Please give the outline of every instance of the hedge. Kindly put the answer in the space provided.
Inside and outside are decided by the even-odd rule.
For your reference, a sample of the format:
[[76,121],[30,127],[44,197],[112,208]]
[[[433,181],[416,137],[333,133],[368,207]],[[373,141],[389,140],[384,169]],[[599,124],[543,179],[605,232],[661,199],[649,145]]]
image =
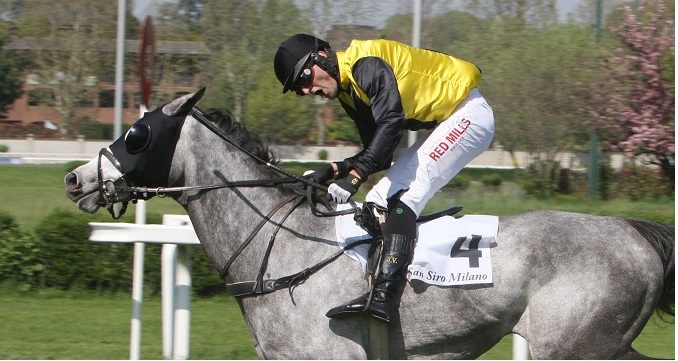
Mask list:
[[[21,231],[10,214],[0,213],[0,282],[14,284],[24,290],[45,287],[67,290],[72,289],[112,292],[130,292],[132,287],[133,244],[120,243],[94,242],[89,241],[90,229],[87,222],[105,222],[111,220],[105,215],[91,215],[56,209],[41,221],[32,233]],[[199,295],[225,291],[223,283],[211,265],[204,250],[198,246],[191,246],[192,280],[193,291]],[[160,293],[161,287],[160,257],[162,245],[147,244],[145,248],[144,283],[145,289],[154,294]],[[157,214],[149,214],[147,218],[149,223],[161,223],[162,216]]]
[[17,223],[9,214],[0,212],[0,282],[8,282],[16,284],[23,290],[25,290],[36,287],[40,285],[44,267],[41,261],[40,252],[37,242],[36,237],[32,234],[21,231]]

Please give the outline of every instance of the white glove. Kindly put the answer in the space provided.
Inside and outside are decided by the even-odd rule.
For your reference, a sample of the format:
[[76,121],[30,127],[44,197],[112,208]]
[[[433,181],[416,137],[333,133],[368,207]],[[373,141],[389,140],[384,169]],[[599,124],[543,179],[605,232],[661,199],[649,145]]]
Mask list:
[[336,203],[342,203],[340,204],[348,203],[349,199],[352,195],[356,193],[362,182],[360,178],[350,174],[347,177],[335,183],[331,184],[328,188],[328,192],[327,194],[328,198]]

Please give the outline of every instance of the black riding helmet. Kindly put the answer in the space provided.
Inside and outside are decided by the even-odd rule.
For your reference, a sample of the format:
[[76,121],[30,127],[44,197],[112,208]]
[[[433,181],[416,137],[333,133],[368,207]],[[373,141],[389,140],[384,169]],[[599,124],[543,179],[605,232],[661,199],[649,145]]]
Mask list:
[[[295,90],[295,83],[302,71],[310,61],[318,65],[336,79],[338,76],[338,70],[336,64],[336,57],[329,44],[325,41],[310,35],[304,34],[298,34],[289,38],[282,43],[276,53],[274,60],[274,68],[277,78],[283,86],[283,94],[290,90]],[[330,57],[325,57],[317,54],[318,50],[324,50]]]

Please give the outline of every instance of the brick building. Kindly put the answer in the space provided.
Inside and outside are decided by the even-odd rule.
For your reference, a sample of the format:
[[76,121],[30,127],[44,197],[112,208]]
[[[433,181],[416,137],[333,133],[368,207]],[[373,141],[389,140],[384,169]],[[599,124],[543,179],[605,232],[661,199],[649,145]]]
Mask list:
[[[156,46],[157,59],[155,79],[151,104],[157,104],[173,99],[177,96],[194,91],[199,85],[201,64],[209,57],[210,51],[204,43],[184,41],[157,41]],[[41,79],[39,75],[33,72],[29,63],[23,71],[24,84],[22,96],[14,101],[5,119],[0,119],[0,138],[13,137],[11,129],[20,126],[39,131],[37,135],[49,133],[43,129],[61,125],[61,117],[53,103],[56,98],[56,90],[58,79]],[[78,100],[73,118],[75,122],[86,120],[113,124],[114,120],[114,109],[115,71],[114,66],[103,69],[100,73],[85,77],[81,86],[85,95]],[[138,72],[138,54],[140,50],[139,40],[125,40],[125,64],[123,106],[123,123],[131,123],[138,119],[140,102],[140,88]],[[60,45],[54,43],[47,45],[34,38],[25,38],[10,40],[5,46],[6,50],[19,53],[28,57],[33,52]],[[100,53],[105,53],[107,59],[115,59],[115,41],[107,40],[98,42],[96,46]]]

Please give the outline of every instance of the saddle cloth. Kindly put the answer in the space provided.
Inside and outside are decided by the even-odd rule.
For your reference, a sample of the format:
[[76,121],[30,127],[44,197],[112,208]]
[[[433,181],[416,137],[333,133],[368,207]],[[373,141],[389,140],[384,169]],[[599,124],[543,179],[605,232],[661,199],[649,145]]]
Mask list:
[[[413,260],[408,269],[408,277],[410,281],[417,280],[431,284],[443,286],[492,283],[492,273],[490,248],[496,246],[498,223],[498,217],[481,215],[466,215],[459,218],[445,216],[423,223],[417,223],[418,240],[414,252]],[[356,241],[372,237],[353,220],[353,213],[336,217],[336,235],[339,246],[343,248]],[[345,254],[360,264],[364,277],[368,275],[368,257],[369,245],[360,245],[345,251]],[[349,209],[349,205],[338,205],[337,210]]]

